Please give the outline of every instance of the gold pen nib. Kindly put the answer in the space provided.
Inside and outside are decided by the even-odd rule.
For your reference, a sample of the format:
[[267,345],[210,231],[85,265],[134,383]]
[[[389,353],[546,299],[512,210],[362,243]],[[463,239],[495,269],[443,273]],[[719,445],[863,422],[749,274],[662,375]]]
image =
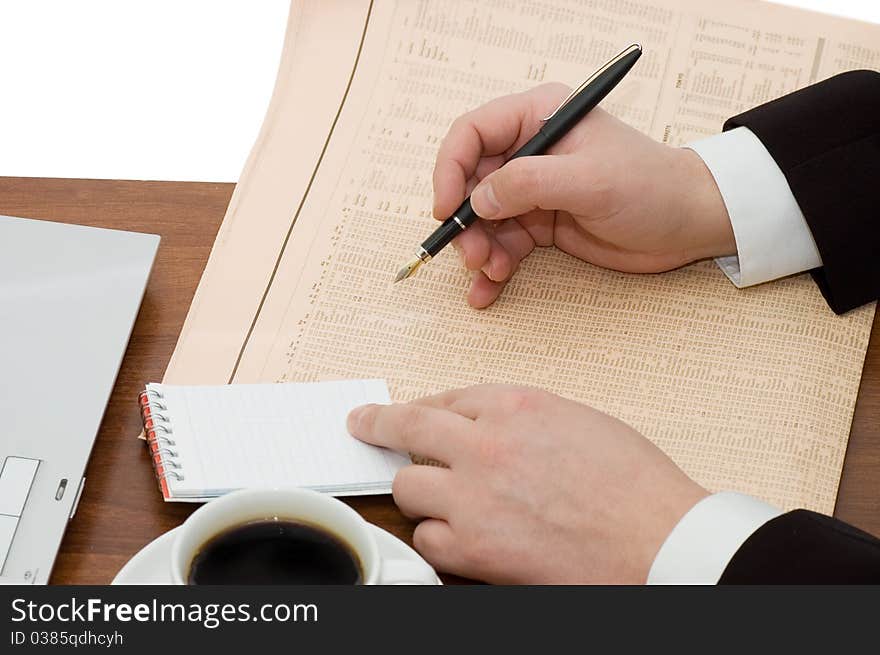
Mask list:
[[400,269],[395,276],[394,283],[399,282],[412,276],[421,265],[423,262],[422,258],[416,257]]

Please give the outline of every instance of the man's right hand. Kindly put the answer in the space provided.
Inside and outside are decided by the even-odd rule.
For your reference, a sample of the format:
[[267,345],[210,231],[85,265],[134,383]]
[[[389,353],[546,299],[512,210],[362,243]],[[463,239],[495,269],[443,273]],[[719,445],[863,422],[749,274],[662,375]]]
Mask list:
[[562,84],[547,84],[519,94],[498,98],[454,121],[439,151],[434,170],[434,217],[445,220],[472,190],[472,207],[482,219],[453,242],[468,268],[475,272],[467,302],[482,309],[495,301],[522,261],[537,246],[555,246],[572,255],[599,266],[627,272],[662,272],[700,259],[736,253],[736,245],[727,212],[715,182],[699,156],[690,150],[662,145],[597,108],[543,156],[523,157],[504,164],[508,157],[537,132],[543,118],[553,111],[570,90]]

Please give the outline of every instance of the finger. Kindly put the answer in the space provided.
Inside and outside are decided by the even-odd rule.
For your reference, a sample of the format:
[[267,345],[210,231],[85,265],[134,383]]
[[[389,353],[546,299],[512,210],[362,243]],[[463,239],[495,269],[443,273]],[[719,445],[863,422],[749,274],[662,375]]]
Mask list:
[[[498,240],[496,236],[500,224],[493,223],[487,226],[482,220],[473,225],[453,240],[453,245],[460,256],[467,270],[473,271],[482,270],[491,280],[502,281],[509,278],[523,255],[518,256],[509,252],[506,243]],[[523,230],[513,221],[509,221],[514,224],[504,231]],[[534,243],[526,232],[519,237],[530,244]],[[518,253],[523,249],[520,243],[513,241]]]
[[443,219],[449,216],[465,197],[466,182],[475,172],[481,157],[508,154],[511,148],[517,147],[537,131],[540,119],[557,104],[567,91],[565,85],[543,85],[532,90],[495,99],[478,108],[459,117],[452,124],[438,151],[433,174],[434,202],[433,212],[435,217]]
[[392,494],[395,502],[406,517],[418,519],[428,517],[447,519],[449,513],[452,493],[454,489],[453,472],[449,469],[436,466],[418,465],[410,465],[400,469],[395,476],[392,487]]
[[469,388],[451,390],[425,397],[412,401],[413,403],[423,405],[453,412],[471,420],[475,419],[479,416],[481,409],[479,402],[473,395],[466,393],[468,389],[474,389],[474,387],[467,387]]
[[453,243],[467,269],[472,271],[481,270],[487,278],[495,282],[504,282],[510,278],[523,258],[534,249],[535,243],[530,234],[515,220],[487,223],[482,221],[476,223],[454,240]]
[[489,229],[487,233],[489,237],[490,245],[490,250],[488,260],[481,268],[482,272],[491,280],[498,282],[506,281],[512,275],[515,263],[511,255],[495,236],[495,230]]
[[462,387],[458,389],[451,389],[413,400],[412,403],[449,411],[471,419],[476,419],[495,403],[499,397],[505,396],[514,386],[503,384],[474,384],[468,387]]
[[477,222],[454,239],[453,243],[456,249],[460,254],[465,267],[469,270],[474,271],[478,270],[484,266],[489,259],[491,247],[491,241],[482,224]]
[[416,528],[413,535],[413,544],[416,550],[436,569],[440,571],[453,572],[461,571],[464,564],[457,548],[454,534],[450,525],[446,521],[437,519],[428,519],[421,522]]
[[413,453],[435,459],[451,465],[461,451],[469,446],[473,439],[473,423],[455,413],[411,403],[400,403],[389,405],[368,404],[354,409],[348,416],[348,429],[353,436],[370,444]]
[[496,384],[483,384],[448,390],[412,401],[414,403],[452,412],[471,419],[476,419],[488,409],[499,396],[506,393],[510,387]]
[[481,271],[476,271],[473,276],[470,288],[467,295],[467,302],[473,307],[477,309],[483,309],[493,304],[500,295],[506,285],[506,281],[498,282],[491,280]]
[[[560,212],[549,210],[536,210],[517,217],[515,220],[522,228],[528,232],[533,241],[535,246],[540,246],[545,247],[554,245],[554,234],[561,216],[572,216],[567,212],[562,211]],[[506,224],[510,221],[503,221],[502,224]]]
[[474,186],[490,174],[502,166],[506,161],[503,155],[496,155],[498,156],[482,157],[478,163],[475,173],[471,179],[474,181]]
[[[496,282],[503,282],[509,280],[518,268],[521,261],[532,252],[535,246],[535,242],[529,232],[523,228],[517,220],[508,220],[499,223],[497,227],[491,234],[492,241],[491,252],[488,264],[482,268],[487,277]],[[505,257],[499,262],[499,258],[495,256],[496,251],[503,251]]]
[[546,155],[525,157],[514,159],[489,175],[476,187],[471,195],[471,204],[475,212],[483,218],[495,220],[518,216],[536,209],[559,210],[575,206],[584,195],[585,181],[579,178],[577,163],[572,155]]
[[520,93],[493,100],[477,109],[462,115],[453,122],[438,151],[433,174],[434,202],[434,215],[438,218],[446,218],[465,198],[466,182],[475,172],[481,157],[499,155],[512,145],[518,137],[529,100]]

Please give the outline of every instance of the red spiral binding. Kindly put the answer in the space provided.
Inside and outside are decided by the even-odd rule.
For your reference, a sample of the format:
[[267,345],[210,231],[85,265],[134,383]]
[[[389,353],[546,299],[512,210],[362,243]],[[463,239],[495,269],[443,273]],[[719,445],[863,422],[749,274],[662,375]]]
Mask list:
[[169,474],[164,463],[158,437],[156,433],[156,423],[153,417],[154,413],[151,407],[149,393],[145,390],[139,394],[138,401],[147,447],[157,479],[160,490],[166,500],[172,496],[166,479]]

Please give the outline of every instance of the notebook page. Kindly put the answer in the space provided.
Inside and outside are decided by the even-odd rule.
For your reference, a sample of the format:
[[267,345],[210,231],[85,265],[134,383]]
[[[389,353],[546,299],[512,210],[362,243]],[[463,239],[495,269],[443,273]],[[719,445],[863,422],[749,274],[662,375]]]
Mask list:
[[349,435],[346,426],[346,416],[350,410],[363,403],[390,403],[387,387],[383,380],[348,380],[313,383],[206,386],[149,385],[160,391],[174,435],[176,459],[184,480],[169,479],[172,495],[210,497],[238,488],[293,485],[340,493],[388,493],[396,470],[410,461],[406,456],[360,442]]

